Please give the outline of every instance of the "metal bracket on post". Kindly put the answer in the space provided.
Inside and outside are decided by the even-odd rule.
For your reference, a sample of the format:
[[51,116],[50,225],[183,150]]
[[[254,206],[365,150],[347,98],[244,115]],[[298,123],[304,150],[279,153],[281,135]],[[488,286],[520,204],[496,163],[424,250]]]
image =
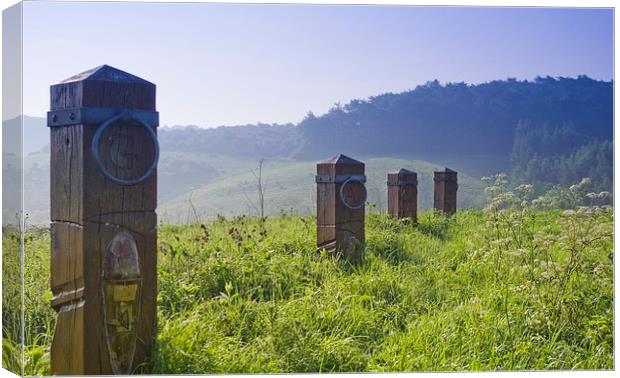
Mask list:
[[[315,183],[337,183],[342,184],[339,192],[340,198],[343,204],[348,208],[352,210],[356,210],[362,207],[365,203],[367,199],[367,190],[365,185],[366,181],[366,175],[327,175],[315,175]],[[354,206],[348,203],[345,199],[344,192],[344,188],[351,182],[360,183],[364,189],[364,197],[363,201],[359,204]]]
[[400,181],[392,182],[388,181],[387,184],[389,186],[399,186],[399,187],[411,185],[409,186],[417,186],[418,183],[417,180],[398,180]]
[[[142,182],[151,175],[157,166],[159,158],[159,147],[156,134],[153,129],[157,127],[159,123],[159,115],[157,111],[128,109],[122,109],[95,107],[78,107],[51,111],[47,113],[47,123],[48,127],[54,127],[67,126],[81,124],[91,124],[100,125],[96,132],[92,142],[91,152],[99,170],[106,178],[119,185],[128,186],[135,185]],[[100,139],[104,130],[115,122],[120,122],[128,126],[141,126],[147,131],[152,142],[155,153],[153,160],[144,174],[136,179],[128,180],[122,180],[110,174],[105,168],[100,160],[98,148]]]
[[[97,107],[80,107],[49,111],[47,114],[47,123],[48,127],[55,127],[82,124],[100,124],[121,113],[128,110],[126,109],[105,108]],[[151,127],[157,127],[159,124],[159,115],[157,111],[132,109],[131,114],[132,118]]]
[[315,183],[343,183],[348,180],[358,182],[362,184],[366,182],[366,175],[338,175],[332,176],[334,175],[315,175]]

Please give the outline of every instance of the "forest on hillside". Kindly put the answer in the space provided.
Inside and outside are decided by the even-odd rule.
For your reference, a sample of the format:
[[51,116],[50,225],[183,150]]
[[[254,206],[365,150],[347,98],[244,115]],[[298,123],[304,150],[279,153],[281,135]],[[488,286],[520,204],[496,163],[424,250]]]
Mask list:
[[443,155],[484,156],[504,163],[501,170],[512,173],[512,181],[542,184],[541,188],[577,181],[583,177],[591,177],[599,189],[612,190],[613,82],[597,81],[583,75],[576,78],[539,77],[532,81],[509,79],[474,85],[463,83],[441,84],[436,80],[402,93],[386,93],[363,100],[353,100],[344,105],[336,104],[325,114],[318,116],[310,112],[299,124],[273,125],[264,124],[204,129],[196,127],[161,128],[160,135],[162,148],[172,151],[194,151],[255,158],[292,158],[298,160],[316,160],[341,152],[357,156],[414,156],[421,159]]

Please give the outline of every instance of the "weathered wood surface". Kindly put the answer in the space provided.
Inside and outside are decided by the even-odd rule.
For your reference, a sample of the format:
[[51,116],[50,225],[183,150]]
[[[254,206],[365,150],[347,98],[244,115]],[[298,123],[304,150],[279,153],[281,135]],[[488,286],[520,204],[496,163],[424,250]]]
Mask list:
[[[343,182],[317,182],[317,247],[321,249],[325,248],[329,254],[334,256],[341,254],[350,261],[359,262],[362,258],[362,252],[359,245],[365,241],[364,217],[365,213],[365,204],[358,209],[350,209],[341,201],[340,192]],[[332,158],[317,163],[317,176],[335,177],[342,175],[364,175],[365,165],[360,162],[343,155],[338,155]],[[365,201],[365,187],[359,182],[348,182],[342,191],[345,201],[355,207]]]
[[[91,143],[98,125],[82,124],[51,127],[51,221],[52,237],[51,270],[52,306],[59,312],[51,352],[52,374],[111,374],[132,372],[150,353],[155,334],[156,306],[156,172],[143,182],[132,186],[120,186],[105,178],[97,168],[91,153]],[[120,109],[155,110],[155,85],[139,78],[107,66],[102,66],[71,78],[51,87],[51,110],[92,106]],[[110,173],[122,179],[138,177],[144,172],[154,156],[154,148],[147,132],[141,128],[114,124],[105,131],[99,146],[103,164]],[[126,269],[127,261],[138,261],[134,271],[139,272],[139,291],[127,291],[134,287],[121,280],[104,279],[105,261],[110,256],[118,256],[109,252],[113,238],[123,232],[136,244],[138,257],[128,260],[117,257],[122,270]],[[118,299],[104,296],[104,282],[115,287]],[[106,299],[119,312],[104,318]],[[115,326],[105,324],[114,316]],[[129,341],[135,335],[135,348]],[[110,334],[116,341],[109,344]]]
[[408,218],[412,223],[417,223],[417,173],[406,169],[402,169],[396,172],[392,172],[388,173],[387,181],[388,203],[388,213],[393,217],[400,219]]
[[455,214],[457,207],[457,192],[458,188],[457,177],[457,172],[447,168],[440,170],[436,170],[434,173],[434,208],[447,214]]

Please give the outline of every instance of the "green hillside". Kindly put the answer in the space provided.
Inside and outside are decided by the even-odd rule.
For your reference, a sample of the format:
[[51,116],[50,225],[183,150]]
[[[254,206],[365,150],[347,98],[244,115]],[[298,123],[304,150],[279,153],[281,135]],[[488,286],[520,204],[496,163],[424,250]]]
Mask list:
[[[252,173],[258,169],[258,161],[254,160],[237,161],[237,165],[231,168],[224,174],[201,186],[161,203],[157,210],[164,223],[184,223],[209,219],[218,214],[226,216],[235,216],[243,214],[257,215],[256,207],[257,199],[256,179]],[[265,185],[265,206],[267,215],[275,215],[284,210],[300,215],[314,214],[316,206],[314,177],[316,173],[316,162],[305,162],[281,160],[265,160],[263,171],[263,178]],[[420,209],[432,208],[433,192],[433,170],[441,166],[424,161],[393,158],[369,158],[364,160],[366,169],[369,210],[385,210],[387,198],[386,189],[386,173],[404,167],[418,172],[419,191],[418,200]],[[458,203],[460,208],[478,208],[482,207],[483,183],[479,180],[459,171],[459,182]],[[214,160],[214,167],[218,168],[218,163]]]
[[[256,216],[256,211],[249,202],[256,200],[256,181],[251,171],[258,169],[258,160],[251,158],[235,158],[224,155],[186,152],[164,151],[161,156],[158,172],[158,212],[161,221],[175,223],[210,219],[218,214],[232,216],[244,214]],[[314,214],[315,208],[315,183],[316,161],[297,161],[289,159],[268,159],[264,162],[265,204],[268,215],[275,215],[283,210],[302,215]],[[368,211],[386,209],[386,175],[388,171],[404,168],[416,170],[419,175],[419,209],[432,208],[433,170],[442,165],[409,158],[366,158],[355,156],[366,163],[368,183],[369,202],[373,204]],[[26,195],[24,199],[29,224],[46,224],[49,220],[49,154],[32,154],[24,160],[25,179],[24,183]],[[448,157],[438,160],[459,172],[458,204],[460,208],[478,208],[482,206],[483,185],[479,178],[480,172],[471,167],[478,166],[479,158]]]

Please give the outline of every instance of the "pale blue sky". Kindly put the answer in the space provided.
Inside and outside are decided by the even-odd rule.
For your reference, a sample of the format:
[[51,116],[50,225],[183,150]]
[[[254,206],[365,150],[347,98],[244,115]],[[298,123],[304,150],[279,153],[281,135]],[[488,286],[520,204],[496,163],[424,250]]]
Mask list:
[[24,7],[24,114],[42,117],[49,108],[49,86],[74,74],[102,64],[108,64],[152,81],[158,88],[158,108],[162,125],[193,124],[205,127],[262,122],[299,122],[309,110],[321,115],[336,102],[345,103],[354,98],[364,98],[386,92],[401,92],[430,80],[477,83],[510,77],[532,79],[538,75],[573,76],[584,74],[597,79],[610,80],[613,75],[613,10],[607,9],[431,7],[379,6],[265,5],[150,3],[83,3],[27,2]]

